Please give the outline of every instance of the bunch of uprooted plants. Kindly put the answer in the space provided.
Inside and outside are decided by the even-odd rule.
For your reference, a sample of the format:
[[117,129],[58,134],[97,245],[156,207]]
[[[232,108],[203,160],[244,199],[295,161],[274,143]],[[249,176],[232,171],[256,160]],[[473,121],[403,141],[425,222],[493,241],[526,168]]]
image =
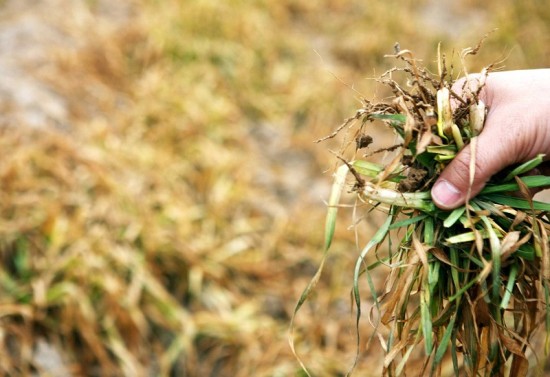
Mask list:
[[[487,110],[479,95],[493,66],[487,67],[474,79],[466,73],[465,57],[477,54],[479,46],[461,51],[461,74],[453,74],[453,67],[438,50],[438,73],[431,73],[407,50],[396,49],[395,56],[403,66],[386,71],[379,80],[390,88],[393,94],[391,101],[376,103],[364,100],[364,105],[332,134],[321,140],[336,137],[343,129],[354,136],[337,157],[343,162],[336,171],[326,219],[325,256],[331,245],[342,191],[346,186],[357,195],[357,210],[382,211],[384,221],[371,239],[360,251],[354,272],[353,291],[358,330],[362,312],[360,279],[366,279],[373,301],[369,321],[380,330],[384,329],[386,336],[377,336],[385,353],[382,375],[441,375],[444,362],[455,375],[509,376],[525,376],[538,361],[533,339],[538,328],[550,329],[550,266],[548,242],[550,204],[534,201],[529,190],[550,185],[550,177],[528,174],[544,160],[541,156],[494,176],[479,195],[468,198],[466,204],[452,211],[441,210],[431,201],[430,188],[447,164],[464,148],[472,148],[469,175],[471,183],[475,174],[476,137],[482,130]],[[382,124],[395,132],[397,143],[376,150],[368,129]],[[325,259],[296,306],[295,315],[309,296],[320,277]],[[384,290],[377,291],[371,273],[385,266],[387,271]],[[419,351],[423,352],[421,367],[411,370],[409,363]],[[372,162],[370,156],[385,154],[386,164]],[[458,91],[453,85],[463,73],[467,77]],[[406,86],[395,80],[401,75],[406,76]],[[357,331],[357,361],[361,342]],[[344,157],[349,149],[353,149],[352,158]],[[545,353],[550,344],[547,335]],[[293,333],[290,346],[294,349]]]

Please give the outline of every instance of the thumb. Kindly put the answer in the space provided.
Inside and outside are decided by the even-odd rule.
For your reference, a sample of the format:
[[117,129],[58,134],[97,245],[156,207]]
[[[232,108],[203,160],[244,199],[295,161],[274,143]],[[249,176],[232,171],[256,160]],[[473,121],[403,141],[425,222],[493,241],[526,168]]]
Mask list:
[[[439,208],[448,210],[453,209],[465,203],[468,193],[472,198],[481,191],[490,177],[513,163],[515,159],[509,148],[503,148],[506,144],[503,139],[502,133],[494,134],[489,129],[485,129],[477,138],[475,142],[475,148],[472,147],[473,143],[466,146],[452,161],[443,171],[433,187],[431,192],[433,201]],[[470,186],[470,174],[474,173],[473,181]],[[470,168],[471,162],[474,162],[472,173]],[[475,156],[472,158],[472,150],[475,149]]]

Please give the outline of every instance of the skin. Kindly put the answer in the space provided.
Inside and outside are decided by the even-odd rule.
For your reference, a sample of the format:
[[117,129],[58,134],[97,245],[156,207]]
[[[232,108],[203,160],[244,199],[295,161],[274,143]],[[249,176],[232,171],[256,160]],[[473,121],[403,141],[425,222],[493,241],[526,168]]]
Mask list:
[[[481,191],[490,177],[508,166],[528,161],[541,153],[546,155],[545,160],[550,160],[550,69],[495,72],[488,75],[486,83],[480,94],[480,98],[486,105],[488,109],[484,127],[477,140],[476,165],[474,180],[470,192],[472,198]],[[453,209],[465,203],[469,185],[470,146],[466,146],[444,170],[432,189],[432,197],[436,205],[443,209]],[[550,175],[550,162],[545,162],[539,168],[541,174]],[[465,81],[458,81],[452,88],[457,93],[461,93]],[[469,82],[476,82],[475,78]]]

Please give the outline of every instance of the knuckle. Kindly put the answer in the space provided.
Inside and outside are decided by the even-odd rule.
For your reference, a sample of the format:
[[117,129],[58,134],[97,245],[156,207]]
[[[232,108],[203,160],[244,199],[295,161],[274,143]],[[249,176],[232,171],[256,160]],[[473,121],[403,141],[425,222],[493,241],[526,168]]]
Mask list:
[[445,170],[450,170],[449,175],[444,178],[449,181],[457,187],[458,189],[466,191],[470,188],[470,175],[473,173],[473,180],[471,189],[474,194],[477,193],[490,177],[491,174],[488,168],[489,164],[484,159],[483,154],[480,153],[476,154],[472,173],[471,170],[471,155],[469,150],[464,150],[462,154],[453,160],[451,168]]
[[466,189],[469,185],[469,176],[470,172],[469,161],[469,153],[467,158],[456,158],[453,160],[449,177],[444,177],[458,188],[462,190]]

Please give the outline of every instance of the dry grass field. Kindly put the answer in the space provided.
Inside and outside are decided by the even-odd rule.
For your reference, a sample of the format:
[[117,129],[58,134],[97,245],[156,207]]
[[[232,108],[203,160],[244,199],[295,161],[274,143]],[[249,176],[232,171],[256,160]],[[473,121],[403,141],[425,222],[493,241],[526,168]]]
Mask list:
[[[320,262],[327,197],[337,161],[329,149],[337,150],[341,139],[314,145],[360,107],[359,98],[383,98],[388,94],[371,80],[394,64],[383,57],[392,52],[394,43],[413,50],[428,66],[434,62],[438,42],[448,54],[476,43],[486,33],[496,28],[470,67],[471,71],[498,60],[505,69],[550,67],[550,8],[545,0],[442,1],[354,0],[39,0],[1,0],[0,5],[0,259],[0,376],[303,376],[287,342],[287,332],[294,305]],[[359,250],[355,239],[366,240],[377,227],[377,217],[369,216],[353,231],[351,210],[342,210],[327,268],[311,300],[301,310],[296,321],[296,349],[315,376],[343,376],[355,357],[354,315],[351,308],[352,271]],[[367,352],[363,350],[355,373],[360,376],[380,376],[383,359],[376,338]],[[360,328],[364,340],[373,332],[365,317]],[[365,311],[372,306],[365,289]]]

